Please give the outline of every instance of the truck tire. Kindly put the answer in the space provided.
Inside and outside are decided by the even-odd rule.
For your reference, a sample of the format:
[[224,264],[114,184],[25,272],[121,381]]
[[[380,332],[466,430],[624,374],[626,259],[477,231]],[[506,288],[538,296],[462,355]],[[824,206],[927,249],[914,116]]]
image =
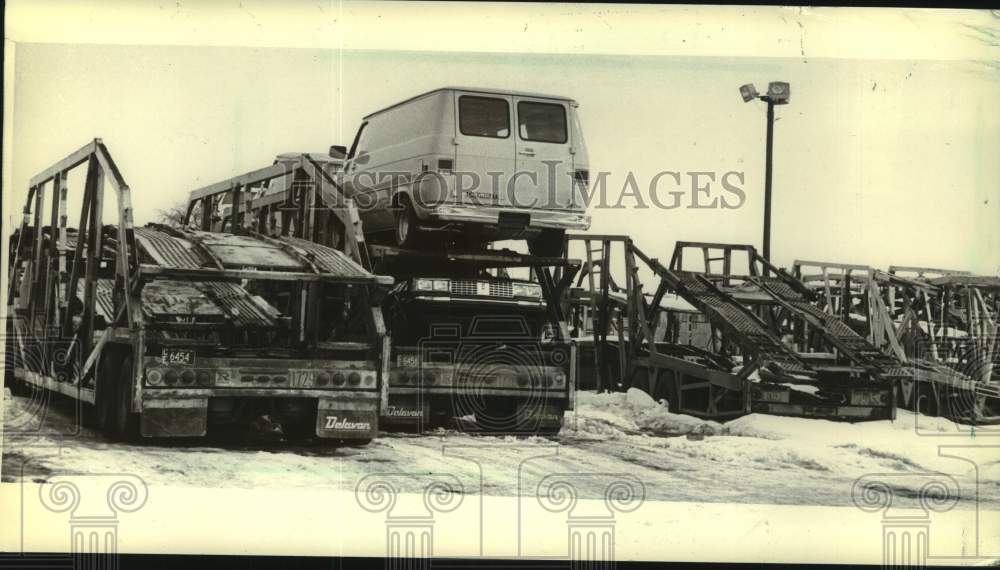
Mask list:
[[543,229],[537,237],[528,241],[529,252],[533,255],[544,257],[561,257],[564,252],[564,241],[565,231],[554,229]]
[[132,357],[128,355],[122,359],[117,383],[114,392],[116,396],[115,403],[115,412],[113,416],[113,435],[118,441],[129,442],[135,440],[138,434],[138,414],[131,412],[131,403],[133,383]]
[[402,196],[399,201],[399,205],[395,214],[395,242],[398,247],[412,248],[416,246],[419,239],[418,219],[409,198]]
[[113,433],[113,420],[116,403],[115,388],[117,377],[117,355],[111,350],[105,349],[101,355],[95,376],[96,396],[94,411],[94,425],[110,437]]

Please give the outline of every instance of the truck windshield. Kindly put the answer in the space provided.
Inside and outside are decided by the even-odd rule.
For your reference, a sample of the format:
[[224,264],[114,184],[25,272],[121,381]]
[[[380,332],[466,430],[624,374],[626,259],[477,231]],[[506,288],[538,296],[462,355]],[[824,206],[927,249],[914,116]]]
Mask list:
[[517,106],[519,133],[521,139],[527,141],[544,142],[562,144],[567,142],[567,123],[565,109],[562,105],[557,104],[534,102],[519,102]]
[[507,138],[510,133],[509,107],[507,101],[495,98],[472,96],[460,96],[459,101],[459,116],[460,130],[463,135],[496,138]]

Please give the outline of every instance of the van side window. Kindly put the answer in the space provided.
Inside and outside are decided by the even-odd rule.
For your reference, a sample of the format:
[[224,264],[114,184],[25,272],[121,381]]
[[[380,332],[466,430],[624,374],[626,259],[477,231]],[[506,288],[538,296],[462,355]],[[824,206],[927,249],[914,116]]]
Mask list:
[[369,123],[365,122],[360,127],[349,152],[347,158],[349,160],[355,157],[357,152],[364,149],[366,136],[366,128]]
[[462,95],[459,99],[459,116],[460,130],[463,135],[496,138],[507,138],[510,134],[510,109],[506,100],[494,98]]
[[521,140],[562,144],[568,141],[566,115],[565,108],[558,104],[521,101],[517,105],[519,134]]

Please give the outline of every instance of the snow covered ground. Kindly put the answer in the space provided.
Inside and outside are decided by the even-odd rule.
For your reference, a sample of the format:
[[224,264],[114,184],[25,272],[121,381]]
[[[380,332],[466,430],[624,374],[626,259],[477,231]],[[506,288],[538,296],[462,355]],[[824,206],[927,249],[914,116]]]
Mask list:
[[[887,477],[902,505],[915,505],[922,479],[905,476],[935,471],[948,474],[959,483],[961,498],[956,508],[974,508],[978,491],[979,506],[994,509],[1000,507],[1000,453],[979,461],[978,475],[974,464],[939,454],[939,445],[990,443],[988,435],[970,437],[949,420],[921,417],[922,434],[914,430],[916,417],[901,409],[897,420],[851,424],[753,414],[722,424],[673,413],[638,390],[608,394],[581,393],[558,439],[479,436],[444,430],[424,435],[384,433],[369,446],[334,448],[286,444],[281,442],[207,441],[126,445],[115,443],[86,428],[75,438],[44,434],[15,436],[11,433],[41,413],[29,409],[27,400],[5,394],[2,478],[6,483],[24,479],[41,481],[56,473],[130,472],[153,484],[189,487],[261,488],[333,488],[352,491],[363,476],[373,473],[451,473],[461,480],[466,493],[511,496],[534,491],[533,483],[552,473],[631,473],[644,483],[647,499],[801,505],[852,505],[851,488],[856,478],[872,473]],[[58,400],[47,406],[46,429],[57,430],[72,419],[72,404]],[[597,480],[579,488],[584,497],[601,498],[604,488]],[[420,491],[417,477],[410,491]]]

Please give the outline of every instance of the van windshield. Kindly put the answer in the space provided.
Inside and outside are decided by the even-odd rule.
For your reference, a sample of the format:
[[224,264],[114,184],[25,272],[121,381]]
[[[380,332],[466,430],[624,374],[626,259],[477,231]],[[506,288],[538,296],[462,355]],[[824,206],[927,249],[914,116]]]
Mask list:
[[497,138],[508,138],[510,131],[509,108],[507,101],[495,98],[468,96],[461,96],[459,100],[459,114],[460,130],[463,135]]
[[517,105],[519,133],[521,139],[527,141],[554,143],[562,144],[567,142],[567,125],[565,109],[562,105],[557,104],[521,101]]

